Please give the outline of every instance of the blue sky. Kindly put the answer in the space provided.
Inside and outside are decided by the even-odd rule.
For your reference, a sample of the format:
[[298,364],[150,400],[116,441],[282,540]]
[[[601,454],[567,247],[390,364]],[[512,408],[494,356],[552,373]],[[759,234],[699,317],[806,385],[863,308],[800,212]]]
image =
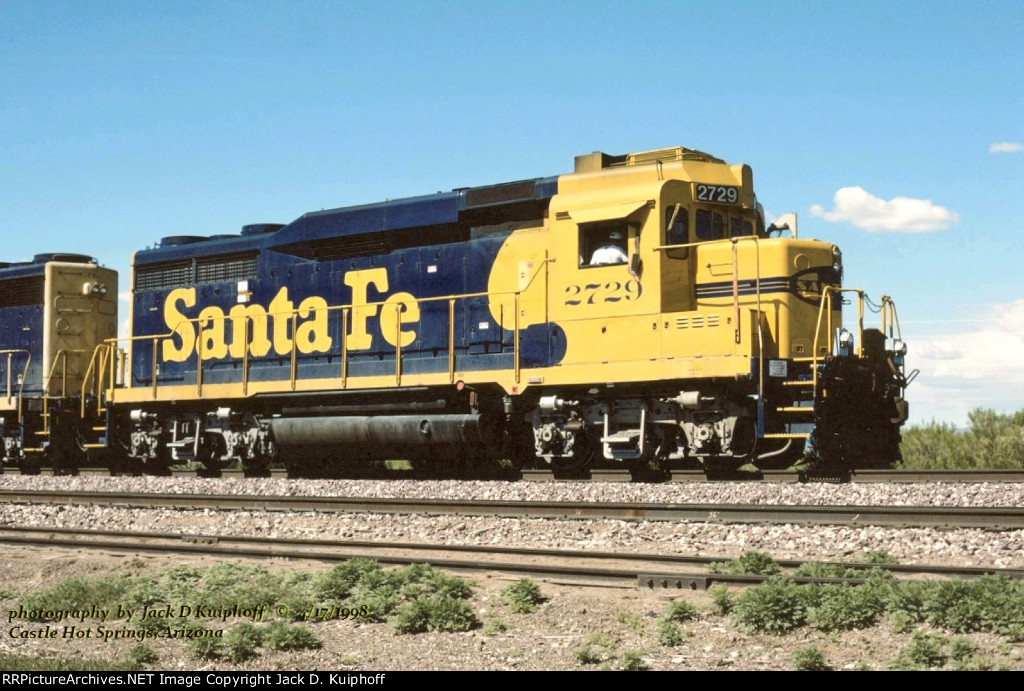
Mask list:
[[1010,412],[1024,407],[1024,6],[1022,2],[449,2],[56,2],[0,0],[0,213],[5,260],[23,260],[44,251],[89,253],[126,276],[130,254],[169,235],[232,233],[253,222],[288,222],[306,211],[571,171],[574,155],[599,150],[616,154],[681,144],[752,166],[759,198],[770,215],[798,212],[801,235],[836,242],[844,251],[847,284],[896,297],[911,365],[923,371],[909,391],[913,421],[965,422],[967,411],[980,405]]

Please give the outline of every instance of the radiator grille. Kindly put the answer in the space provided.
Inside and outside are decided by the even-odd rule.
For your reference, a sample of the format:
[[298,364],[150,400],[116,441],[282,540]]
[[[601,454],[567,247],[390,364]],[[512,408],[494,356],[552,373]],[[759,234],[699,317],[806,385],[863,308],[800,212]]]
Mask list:
[[13,279],[0,283],[0,307],[10,307],[40,304],[44,301],[44,276],[38,275]]

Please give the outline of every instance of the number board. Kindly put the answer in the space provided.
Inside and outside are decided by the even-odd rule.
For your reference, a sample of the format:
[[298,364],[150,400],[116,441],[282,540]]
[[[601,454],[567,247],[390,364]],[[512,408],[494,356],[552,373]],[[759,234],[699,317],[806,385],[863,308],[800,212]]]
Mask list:
[[707,184],[699,183],[695,183],[695,188],[694,197],[698,201],[728,204],[735,204],[739,202],[739,187]]

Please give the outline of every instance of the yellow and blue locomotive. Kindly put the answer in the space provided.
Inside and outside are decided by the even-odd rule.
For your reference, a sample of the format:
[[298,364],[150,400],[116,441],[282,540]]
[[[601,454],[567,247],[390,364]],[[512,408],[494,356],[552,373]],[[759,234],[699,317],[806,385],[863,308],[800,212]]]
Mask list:
[[[149,468],[195,463],[215,468],[234,462],[256,472],[276,460],[327,467],[393,458],[450,465],[505,458],[518,464],[578,468],[617,464],[639,469],[683,466],[788,465],[808,451],[837,467],[889,466],[899,457],[899,428],[905,420],[903,353],[892,302],[882,298],[880,329],[863,328],[864,293],[843,290],[841,252],[833,245],[767,227],[753,190],[751,169],[682,147],[618,156],[596,153],[577,157],[574,173],[306,214],[288,225],[246,225],[239,236],[173,236],[133,257],[130,337],[97,347],[89,381],[111,382],[101,397],[81,396],[86,415],[107,421],[94,443]],[[842,303],[855,302],[862,313],[853,332],[842,329]]]
[[[107,420],[94,412],[104,385],[89,371],[95,355],[110,352],[105,343],[117,335],[117,274],[85,255],[52,253],[36,255],[32,261],[0,264],[0,457],[1,462],[30,470],[46,464],[57,469],[73,469],[86,460],[90,443],[102,449],[108,444],[96,441],[105,435]],[[83,408],[83,396],[87,396],[92,404]]]

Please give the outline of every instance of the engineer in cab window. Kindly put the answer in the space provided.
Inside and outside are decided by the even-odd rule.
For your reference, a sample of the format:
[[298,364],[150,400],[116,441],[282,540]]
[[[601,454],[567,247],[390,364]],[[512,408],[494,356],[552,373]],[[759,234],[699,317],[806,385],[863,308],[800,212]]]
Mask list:
[[628,262],[628,256],[625,250],[625,234],[620,230],[613,230],[608,233],[608,241],[595,250],[588,265],[604,265],[626,263]]

